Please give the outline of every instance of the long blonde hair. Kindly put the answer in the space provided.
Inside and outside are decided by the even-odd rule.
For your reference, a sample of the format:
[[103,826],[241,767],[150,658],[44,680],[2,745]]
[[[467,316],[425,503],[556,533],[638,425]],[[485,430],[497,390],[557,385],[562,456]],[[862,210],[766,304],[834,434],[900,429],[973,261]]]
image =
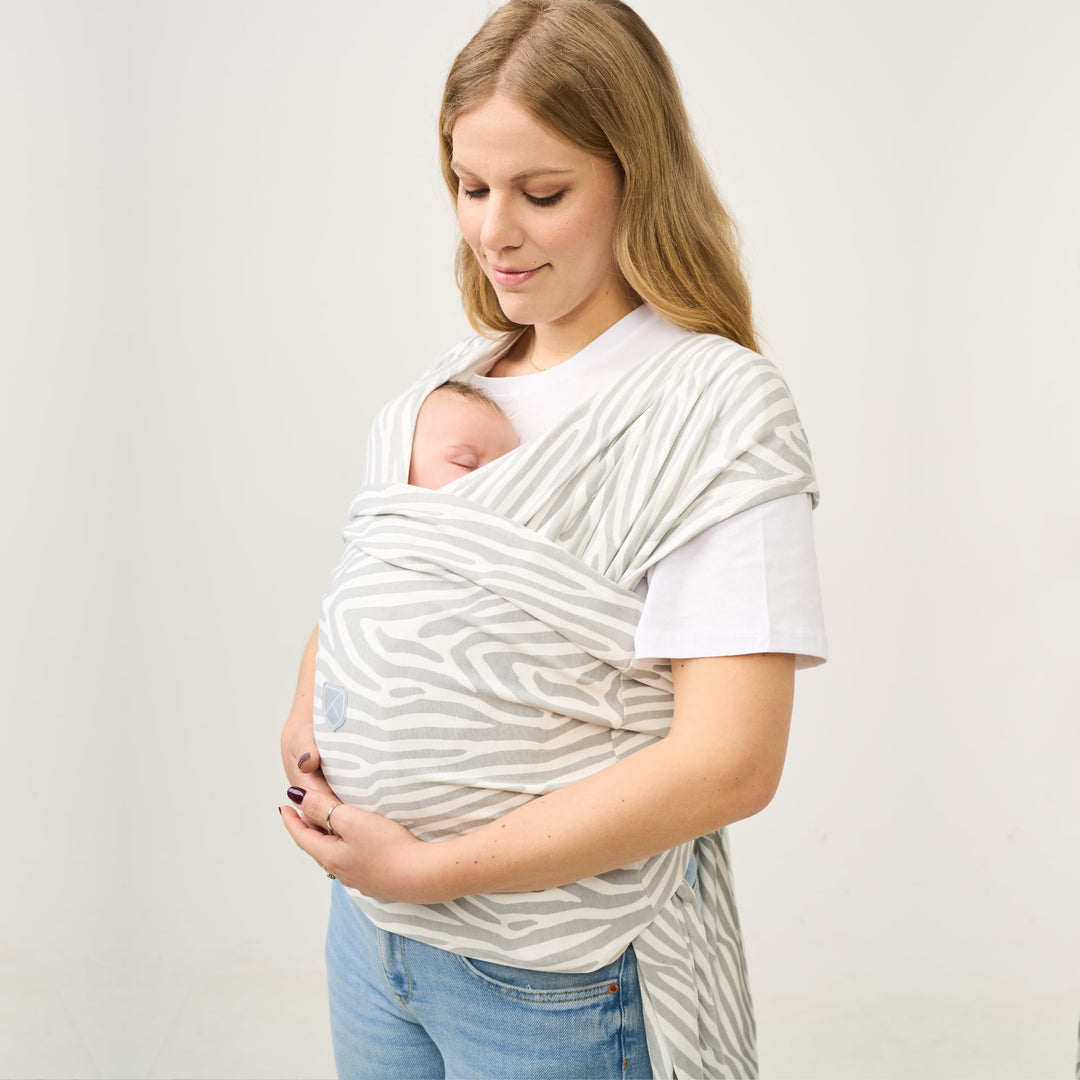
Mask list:
[[[614,237],[615,262],[630,291],[672,322],[690,330],[719,334],[757,350],[749,290],[741,267],[736,226],[722,205],[692,132],[667,52],[638,15],[621,0],[510,0],[493,13],[455,59],[446,82],[440,116],[441,165],[447,186],[456,201],[459,182],[451,167],[453,127],[458,117],[500,92],[512,98],[551,131],[587,152],[615,163],[621,172],[623,191]],[[481,332],[514,332],[521,327],[504,316],[495,292],[465,240],[458,247],[456,269],[465,311],[472,325]]]

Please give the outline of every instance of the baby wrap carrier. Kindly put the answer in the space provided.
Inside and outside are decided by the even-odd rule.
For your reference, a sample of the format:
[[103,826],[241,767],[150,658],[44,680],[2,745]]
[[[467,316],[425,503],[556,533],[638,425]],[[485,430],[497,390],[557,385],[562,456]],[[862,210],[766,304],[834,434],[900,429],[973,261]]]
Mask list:
[[[464,342],[377,417],[369,444],[364,486],[351,507],[344,554],[322,607],[317,658],[315,724],[324,775],[341,800],[397,820],[423,840],[438,841],[466,833],[545,793],[585,777],[664,737],[673,718],[670,665],[635,661],[633,639],[643,602],[633,589],[651,565],[713,524],[771,498],[817,490],[805,437],[786,386],[769,361],[723,338],[695,334],[638,366],[619,384],[574,409],[547,434],[435,492],[407,486],[413,424],[425,395],[443,382],[484,368],[495,354],[489,340]],[[608,964],[632,943],[638,960],[651,1062],[656,1077],[743,1077],[756,1075],[753,1017],[723,835],[719,832],[620,869],[558,888],[520,894],[485,894],[424,906],[350,895],[377,926],[468,957],[526,968],[586,972]],[[698,895],[685,879],[691,854],[696,857]]]

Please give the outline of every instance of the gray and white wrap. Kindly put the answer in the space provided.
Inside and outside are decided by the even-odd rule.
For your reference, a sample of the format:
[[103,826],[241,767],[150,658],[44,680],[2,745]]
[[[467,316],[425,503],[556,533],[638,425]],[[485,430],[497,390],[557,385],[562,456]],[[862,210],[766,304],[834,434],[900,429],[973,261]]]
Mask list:
[[[457,347],[377,417],[369,443],[364,486],[351,507],[345,550],[321,609],[316,679],[316,732],[325,776],[341,800],[393,818],[429,842],[452,838],[492,821],[529,800],[587,776],[666,736],[673,713],[669,665],[634,661],[634,633],[643,602],[632,589],[651,565],[716,522],[773,498],[817,490],[806,439],[786,385],[771,362],[724,338],[696,334],[639,365],[619,385],[577,407],[549,433],[435,492],[406,485],[413,427],[420,404],[433,387],[482,368],[492,358],[492,344],[477,337]],[[569,885],[531,893],[475,895],[430,907],[372,899],[349,890],[376,926],[468,957],[526,968],[586,972],[611,962],[632,942],[638,960],[654,1076],[688,1079],[756,1076],[754,1022],[724,837],[718,832],[635,864]],[[700,904],[684,878],[691,851],[696,855]]]

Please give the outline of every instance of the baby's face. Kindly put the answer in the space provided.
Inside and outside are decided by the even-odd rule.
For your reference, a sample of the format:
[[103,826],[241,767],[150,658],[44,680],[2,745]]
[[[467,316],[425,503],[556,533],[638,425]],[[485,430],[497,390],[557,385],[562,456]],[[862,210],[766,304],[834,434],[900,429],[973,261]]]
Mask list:
[[412,485],[435,490],[516,448],[519,441],[512,425],[502,412],[483,402],[469,399],[452,390],[440,388],[430,393],[421,406],[416,420],[408,482]]

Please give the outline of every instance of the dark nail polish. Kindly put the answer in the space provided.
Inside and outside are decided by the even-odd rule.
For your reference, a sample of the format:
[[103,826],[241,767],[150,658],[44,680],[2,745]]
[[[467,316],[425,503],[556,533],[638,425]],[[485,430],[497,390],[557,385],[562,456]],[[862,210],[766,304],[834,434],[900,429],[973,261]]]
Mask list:
[[306,752],[299,757],[297,761],[297,767],[301,768],[304,762],[311,758],[311,752]]
[[295,786],[293,786],[288,788],[287,793],[288,798],[295,804],[300,805],[302,802],[306,794],[306,790]]

